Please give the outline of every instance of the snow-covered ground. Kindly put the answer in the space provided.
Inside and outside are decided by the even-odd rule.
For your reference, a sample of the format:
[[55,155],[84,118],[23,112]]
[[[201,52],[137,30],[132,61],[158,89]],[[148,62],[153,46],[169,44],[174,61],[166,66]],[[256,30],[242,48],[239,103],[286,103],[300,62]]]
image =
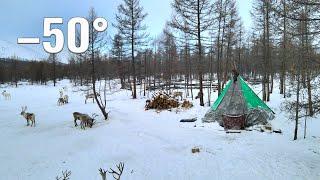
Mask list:
[[[6,87],[5,89],[11,93],[12,100],[6,102],[1,96],[0,103],[0,142],[0,179],[7,180],[20,180],[53,179],[64,170],[72,170],[71,180],[82,180],[101,179],[98,170],[100,168],[114,168],[120,162],[125,162],[125,167],[122,179],[150,180],[189,179],[283,179],[302,179],[315,180],[320,179],[320,118],[308,119],[308,126],[307,139],[303,139],[303,123],[301,123],[298,141],[292,141],[294,123],[288,120],[288,115],[280,110],[280,105],[283,100],[276,90],[272,96],[270,106],[276,113],[276,119],[271,123],[274,127],[282,129],[283,134],[274,134],[252,131],[239,134],[227,134],[216,123],[210,124],[203,124],[199,121],[210,107],[203,108],[198,106],[198,102],[194,101],[195,107],[189,110],[184,110],[178,113],[166,111],[159,113],[144,110],[145,98],[132,100],[129,91],[118,91],[108,96],[108,108],[111,112],[109,121],[104,121],[100,115],[96,125],[91,129],[82,130],[74,127],[72,113],[76,111],[90,114],[99,112],[95,103],[84,104],[84,95],[80,92],[73,92],[72,86],[66,81],[61,81],[58,86],[23,85],[18,88]],[[20,114],[22,105],[28,105],[28,111],[36,114],[36,128],[26,127],[26,122]],[[57,99],[60,89],[67,84],[70,103],[64,106],[57,106]],[[187,124],[180,124],[179,119],[198,117],[199,122]],[[193,147],[200,147],[200,153],[194,154],[190,153]],[[108,179],[112,179],[112,175],[108,175]],[[255,90],[259,92],[258,86]]]

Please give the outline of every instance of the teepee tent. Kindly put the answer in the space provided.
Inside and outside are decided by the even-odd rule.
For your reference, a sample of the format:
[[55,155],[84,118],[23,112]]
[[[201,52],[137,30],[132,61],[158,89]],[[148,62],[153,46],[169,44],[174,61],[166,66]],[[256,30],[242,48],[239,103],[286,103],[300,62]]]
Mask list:
[[203,119],[204,122],[213,122],[217,121],[222,126],[228,129],[244,129],[242,128],[260,124],[266,124],[270,120],[274,118],[273,112],[254,92],[239,75],[238,80],[234,81],[230,80],[227,84],[224,89]]

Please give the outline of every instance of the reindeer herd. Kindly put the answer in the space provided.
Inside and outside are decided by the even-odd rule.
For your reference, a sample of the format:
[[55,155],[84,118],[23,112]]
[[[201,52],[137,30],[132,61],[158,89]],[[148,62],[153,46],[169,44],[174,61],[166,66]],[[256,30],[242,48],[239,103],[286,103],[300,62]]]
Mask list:
[[[81,129],[85,129],[87,127],[92,128],[95,122],[95,118],[99,115],[93,113],[91,117],[87,114],[76,112],[73,113],[74,123],[75,127],[77,127],[78,126],[77,121],[80,121],[80,125]],[[35,113],[26,112],[27,110],[27,106],[23,106],[22,108],[21,106],[21,111],[20,115],[27,121],[27,126],[35,127],[36,123]],[[69,97],[66,93],[67,93],[67,87],[63,87],[63,89],[59,90],[59,95],[60,95],[58,99],[57,104],[59,106],[65,105],[69,103]],[[11,94],[5,90],[1,93],[5,100],[11,100]],[[87,93],[85,96],[85,104],[86,104],[88,99],[93,99],[93,104],[94,102],[94,95],[92,92],[91,94]],[[99,98],[100,94],[96,93]]]

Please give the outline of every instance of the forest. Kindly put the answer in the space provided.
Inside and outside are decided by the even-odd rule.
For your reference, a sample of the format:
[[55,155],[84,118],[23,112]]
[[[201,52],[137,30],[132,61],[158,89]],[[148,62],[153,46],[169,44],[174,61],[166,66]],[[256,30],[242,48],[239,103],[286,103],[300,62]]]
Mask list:
[[[48,54],[48,59],[31,61],[23,61],[16,57],[5,58],[1,61],[0,82],[16,83],[21,80],[27,80],[33,83],[45,84],[49,81],[55,82],[59,79],[67,78],[73,81],[75,85],[83,85],[92,82],[92,74],[99,80],[120,78],[122,88],[129,88],[132,92],[132,97],[136,98],[136,84],[142,84],[148,89],[171,89],[179,80],[184,82],[183,88],[187,92],[195,88],[200,89],[200,105],[204,106],[204,99],[209,96],[207,105],[211,104],[210,95],[214,89],[212,85],[217,80],[217,90],[219,95],[230,76],[231,69],[237,69],[244,78],[262,82],[263,101],[271,101],[274,88],[279,88],[284,97],[294,94],[298,97],[294,103],[288,104],[287,108],[296,112],[296,118],[304,116],[311,116],[319,112],[320,100],[317,93],[320,57],[319,51],[320,19],[320,3],[312,1],[298,1],[294,0],[268,1],[255,0],[251,14],[255,25],[251,31],[245,31],[242,20],[239,16],[236,0],[215,0],[183,1],[175,0],[172,4],[173,17],[168,21],[161,34],[154,38],[148,36],[148,27],[144,20],[148,13],[143,11],[143,7],[139,0],[125,0],[118,8],[113,28],[117,29],[117,33],[112,37],[107,34],[98,34],[92,27],[90,33],[90,49],[82,54],[71,54],[66,63],[62,63],[58,54]],[[88,18],[92,22],[99,14],[92,7],[88,14]],[[307,101],[300,100],[299,95],[305,89],[307,93]],[[274,79],[280,79],[279,87],[274,87]],[[299,115],[300,109],[308,109],[306,113]],[[209,88],[208,95],[202,93],[204,88]],[[78,44],[82,40],[78,36]],[[196,79],[196,84],[192,83]]]
[[[81,179],[101,179],[106,180],[107,175],[120,180],[123,171],[125,179],[210,179],[214,178],[231,179],[238,177],[242,179],[319,179],[319,158],[320,68],[320,0],[251,0],[251,27],[246,26],[247,20],[240,15],[241,0],[171,0],[171,13],[160,33],[153,37],[146,19],[150,13],[143,7],[146,3],[142,0],[120,0],[114,10],[114,17],[108,20],[108,29],[104,32],[98,32],[94,27],[94,21],[103,13],[93,6],[86,9],[86,19],[89,23],[89,49],[83,53],[49,54],[44,59],[28,59],[14,55],[10,57],[0,57],[0,87],[4,100],[0,102],[0,110],[5,112],[0,121],[4,126],[0,128],[6,135],[0,140],[5,142],[4,151],[17,162],[22,156],[18,149],[24,149],[32,136],[31,146],[40,149],[40,155],[32,151],[29,161],[22,161],[21,166],[23,177],[36,178],[52,176],[62,169],[62,176],[55,179],[67,179],[71,176]],[[252,109],[260,115],[252,124],[233,131],[227,128],[227,117],[239,122],[243,118],[248,118]],[[206,122],[203,118],[219,108],[228,111],[242,109],[244,114],[217,114],[223,120],[222,124],[218,121]],[[30,121],[35,130],[22,129],[22,123],[14,120],[21,105],[21,117],[25,118],[28,126]],[[8,175],[8,179],[22,178],[5,167],[0,169],[0,174],[4,173]],[[77,26],[75,38],[77,46],[82,45],[81,29]],[[31,163],[44,172],[29,173],[29,168]],[[117,171],[97,167],[112,167],[120,162]],[[17,136],[17,144],[8,140]],[[0,156],[0,160],[9,163],[9,159]],[[27,105],[31,107],[33,113],[27,113]],[[261,119],[269,120],[261,126]],[[44,162],[37,161],[43,157]],[[81,122],[78,128],[77,120]],[[261,110],[269,111],[264,114]]]

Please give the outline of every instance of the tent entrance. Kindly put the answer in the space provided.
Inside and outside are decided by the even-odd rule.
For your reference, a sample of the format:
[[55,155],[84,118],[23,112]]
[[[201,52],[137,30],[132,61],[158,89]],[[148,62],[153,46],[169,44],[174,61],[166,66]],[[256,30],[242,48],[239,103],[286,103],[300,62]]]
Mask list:
[[227,130],[241,130],[245,129],[246,125],[246,115],[244,114],[242,115],[237,115],[239,116],[231,115],[222,115],[223,123],[223,127]]

